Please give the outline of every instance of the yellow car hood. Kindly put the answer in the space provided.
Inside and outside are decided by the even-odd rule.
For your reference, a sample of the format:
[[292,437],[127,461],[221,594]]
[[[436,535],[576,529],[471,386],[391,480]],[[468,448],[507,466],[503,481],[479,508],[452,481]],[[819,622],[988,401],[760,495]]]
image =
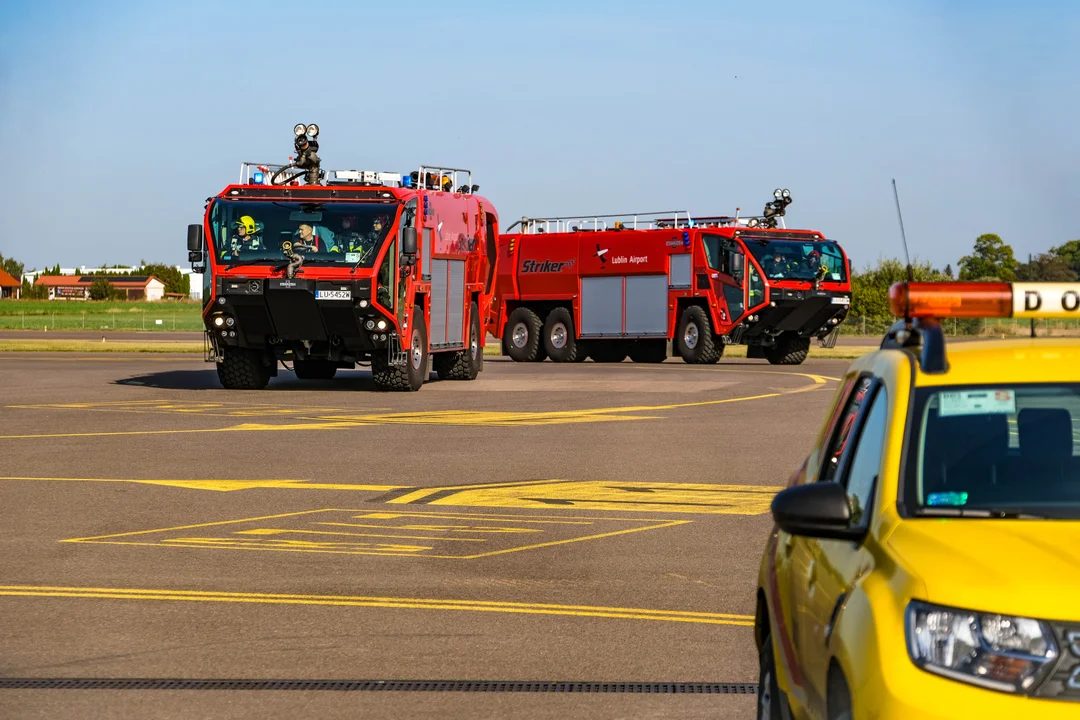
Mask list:
[[968,609],[1054,620],[1080,621],[1080,520],[1010,520],[967,518],[904,519],[895,529],[886,543],[902,564],[926,590],[926,601]]

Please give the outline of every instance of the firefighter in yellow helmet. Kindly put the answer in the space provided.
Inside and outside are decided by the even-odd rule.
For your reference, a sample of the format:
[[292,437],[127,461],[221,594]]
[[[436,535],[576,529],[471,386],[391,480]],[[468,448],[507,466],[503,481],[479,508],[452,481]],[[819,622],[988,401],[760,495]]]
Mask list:
[[234,231],[230,238],[228,247],[222,250],[222,259],[226,260],[233,259],[245,252],[261,249],[261,234],[262,227],[249,215],[243,215],[233,223]]

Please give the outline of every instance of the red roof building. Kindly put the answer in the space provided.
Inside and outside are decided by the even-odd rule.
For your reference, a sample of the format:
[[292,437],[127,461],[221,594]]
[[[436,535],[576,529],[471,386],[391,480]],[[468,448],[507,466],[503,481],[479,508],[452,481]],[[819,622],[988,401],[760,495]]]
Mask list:
[[0,268],[0,299],[19,299],[22,287],[22,283]]
[[156,301],[164,298],[165,283],[154,276],[133,277],[129,276],[48,276],[42,275],[37,278],[35,285],[47,287],[49,291],[48,300],[77,299],[88,299],[91,285],[96,279],[105,279],[116,288],[124,291],[128,300],[137,300]]

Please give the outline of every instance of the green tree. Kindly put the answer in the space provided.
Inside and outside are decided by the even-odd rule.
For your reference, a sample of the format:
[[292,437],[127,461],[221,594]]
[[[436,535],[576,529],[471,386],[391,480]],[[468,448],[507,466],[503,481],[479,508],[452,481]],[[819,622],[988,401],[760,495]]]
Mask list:
[[97,277],[91,284],[89,291],[89,300],[108,300],[113,298],[115,290],[114,286],[102,277]]
[[946,278],[950,279],[954,278],[954,273],[951,264],[947,264],[944,269],[943,273]]
[[1051,248],[1049,252],[1054,255],[1063,259],[1078,276],[1080,276],[1080,240],[1073,240],[1056,247]]
[[1016,280],[1027,282],[1069,282],[1077,280],[1078,274],[1070,265],[1067,259],[1061,255],[1050,253],[1042,253],[1035,256],[1031,261],[1017,266],[1015,276]]
[[[898,259],[887,258],[879,260],[877,267],[868,267],[862,271],[853,273],[852,284],[852,301],[851,314],[856,317],[865,317],[868,321],[881,322],[891,322],[893,318],[888,302],[889,290],[894,283],[907,281],[908,273],[906,264]],[[932,282],[948,280],[945,274],[935,269],[927,262],[920,262],[916,259],[912,264],[912,277],[917,282]]]
[[140,268],[138,275],[152,275],[157,277],[165,283],[165,292],[181,294],[186,297],[190,292],[190,281],[188,276],[181,273],[178,268],[159,263],[144,264]]
[[972,254],[962,257],[959,263],[960,269],[959,280],[999,280],[1010,281],[1014,279],[1017,264],[1012,247],[1005,243],[997,234],[983,234],[976,239]]
[[0,253],[0,268],[16,279],[20,278],[24,270],[24,264],[17,261],[12,258],[6,258]]

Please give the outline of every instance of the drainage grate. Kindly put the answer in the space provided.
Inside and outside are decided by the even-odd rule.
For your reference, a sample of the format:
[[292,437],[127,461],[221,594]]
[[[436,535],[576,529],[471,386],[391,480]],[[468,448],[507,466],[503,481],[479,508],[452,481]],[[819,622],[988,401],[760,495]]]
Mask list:
[[268,679],[98,678],[0,678],[0,689],[78,689],[101,690],[232,690],[241,691],[264,690],[341,691],[530,692],[698,694],[756,694],[757,685],[753,683],[569,682],[494,681],[342,680]]

